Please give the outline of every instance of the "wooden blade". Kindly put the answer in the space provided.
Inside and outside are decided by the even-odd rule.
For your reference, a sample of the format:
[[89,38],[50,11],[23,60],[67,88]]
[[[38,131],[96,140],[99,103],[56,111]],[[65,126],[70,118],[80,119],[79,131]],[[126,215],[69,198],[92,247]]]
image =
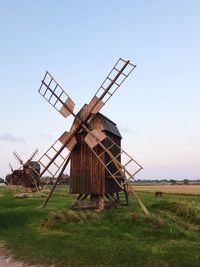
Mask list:
[[67,99],[63,105],[62,106],[59,112],[66,118],[69,116],[70,116],[74,109],[75,103],[69,98],[67,98]]
[[143,210],[147,217],[151,216],[150,215],[149,211],[148,211],[141,200],[135,192],[132,185],[128,183],[127,185],[128,189],[131,194],[132,195],[133,195],[135,199]]
[[10,163],[9,162],[9,166],[11,170],[12,173],[14,170],[12,167]]
[[[70,141],[66,144],[67,149],[70,151],[72,151],[74,147],[77,143],[77,141],[75,137],[76,136],[73,136]],[[59,141],[63,144],[65,144],[70,135],[70,133],[66,131],[61,135],[61,138],[60,136]]]
[[38,184],[37,186],[37,181],[33,174],[30,172],[28,175],[28,177],[30,180],[32,184],[34,184],[35,187],[37,191],[39,191]]
[[106,166],[106,169],[110,170],[110,165],[114,164],[118,166],[117,171],[113,172],[112,175],[115,176],[120,176],[118,175],[125,177],[127,181],[132,181],[134,177],[142,168],[143,167],[126,152],[109,137],[103,132],[99,130],[91,130],[87,129],[88,133],[85,139],[84,140],[92,150],[94,153],[94,147],[98,145],[103,149],[103,152],[98,155],[97,153],[96,156],[100,159],[103,154],[108,154],[110,158],[110,159]]
[[65,92],[62,87],[58,84],[56,80],[51,76],[49,72],[46,72],[46,73],[43,79],[40,87],[38,91],[46,100],[48,102],[60,113],[66,118],[67,117],[72,114],[73,116],[73,112],[75,105],[75,104],[69,96]]
[[95,129],[91,131],[87,134],[87,135],[84,140],[90,148],[94,148],[98,143],[98,141],[102,142],[105,138],[106,140],[106,134],[100,130],[99,129]]
[[66,140],[70,134],[71,133],[65,132],[64,132],[52,146],[42,155],[38,161],[38,162],[41,166],[42,170],[40,174],[40,178],[45,172],[48,172],[51,176],[52,177],[56,177],[56,176],[63,165],[69,152],[68,153],[68,149],[71,151],[75,145],[76,144],[76,140],[74,136],[69,140],[71,141],[66,143],[68,144],[65,144]]
[[16,151],[15,152],[14,150],[13,155],[18,162],[22,165],[23,165],[23,163],[22,159],[21,159]]
[[100,87],[97,91],[94,97],[88,105],[90,114],[91,113],[97,113],[116,91],[128,77],[133,70],[136,66],[128,61],[130,60],[126,61],[121,58],[117,61],[117,62]]
[[36,149],[30,157],[27,162],[31,161],[36,155],[38,153],[38,149]]
[[94,114],[95,114],[103,107],[104,103],[95,95],[90,102],[88,106],[88,112],[90,112]]
[[67,157],[63,166],[58,176],[54,185],[48,195],[44,203],[43,207],[45,207],[47,204],[50,198],[56,187],[58,183],[62,177],[62,175],[68,164],[71,158],[71,153],[73,152],[70,152]]

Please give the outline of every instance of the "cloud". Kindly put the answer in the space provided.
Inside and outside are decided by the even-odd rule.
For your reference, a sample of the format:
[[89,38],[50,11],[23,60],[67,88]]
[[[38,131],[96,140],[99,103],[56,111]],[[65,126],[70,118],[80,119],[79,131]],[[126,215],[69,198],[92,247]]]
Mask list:
[[23,143],[27,141],[25,139],[21,137],[17,137],[11,134],[7,133],[6,133],[2,135],[0,135],[0,141],[4,141],[14,143]]
[[130,128],[126,127],[119,126],[119,131],[122,133],[131,133],[132,131]]
[[38,137],[42,139],[43,139],[47,140],[45,139],[50,140],[53,138],[51,135],[47,134],[40,134],[42,133],[38,134]]

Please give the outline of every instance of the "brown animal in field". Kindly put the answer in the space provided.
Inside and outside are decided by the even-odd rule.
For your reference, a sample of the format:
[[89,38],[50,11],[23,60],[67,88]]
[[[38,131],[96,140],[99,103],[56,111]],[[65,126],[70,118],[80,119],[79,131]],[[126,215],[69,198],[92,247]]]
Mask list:
[[163,197],[163,192],[155,192],[155,197]]

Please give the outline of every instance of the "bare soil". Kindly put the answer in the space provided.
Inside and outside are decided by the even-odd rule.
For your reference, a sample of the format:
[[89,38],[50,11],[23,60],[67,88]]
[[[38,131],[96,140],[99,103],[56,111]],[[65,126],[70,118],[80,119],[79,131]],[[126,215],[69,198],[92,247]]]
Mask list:
[[25,263],[21,261],[16,261],[12,256],[10,252],[11,251],[8,251],[5,247],[4,243],[1,240],[0,242],[0,267],[43,267],[45,266],[37,265],[30,265]]

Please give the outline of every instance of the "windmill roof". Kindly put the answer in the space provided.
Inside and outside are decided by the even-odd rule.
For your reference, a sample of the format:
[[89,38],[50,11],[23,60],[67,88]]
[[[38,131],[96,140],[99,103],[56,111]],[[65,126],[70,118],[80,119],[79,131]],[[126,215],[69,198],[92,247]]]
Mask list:
[[102,114],[101,113],[97,113],[97,115],[99,118],[101,122],[103,129],[101,130],[109,132],[121,138],[122,138],[122,137],[117,127],[116,123],[115,123],[108,118]]

